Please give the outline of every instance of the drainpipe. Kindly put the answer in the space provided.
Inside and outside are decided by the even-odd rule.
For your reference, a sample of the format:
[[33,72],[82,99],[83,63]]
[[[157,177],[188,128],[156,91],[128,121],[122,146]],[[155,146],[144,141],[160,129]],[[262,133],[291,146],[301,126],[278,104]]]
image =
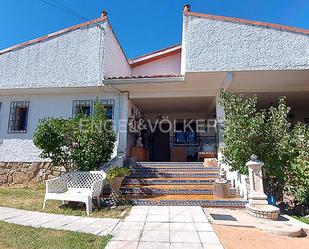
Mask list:
[[[128,93],[128,97],[129,96],[129,92],[127,91],[120,91],[114,87],[113,88],[112,84],[108,84],[108,87],[118,94],[119,98],[117,99],[119,99],[118,104],[119,102],[118,113],[118,117],[120,117],[121,113],[121,98],[123,97],[122,94],[124,93]],[[126,151],[118,151],[117,149],[117,156],[119,156],[118,154],[119,152],[123,154],[124,156],[126,153]],[[120,136],[120,132],[118,129],[118,145],[119,147]],[[119,130],[119,127],[118,128]]]
[[126,93],[124,92],[122,92],[117,89],[116,88],[112,86],[112,84],[107,85],[113,90],[119,94],[119,97],[122,93]]

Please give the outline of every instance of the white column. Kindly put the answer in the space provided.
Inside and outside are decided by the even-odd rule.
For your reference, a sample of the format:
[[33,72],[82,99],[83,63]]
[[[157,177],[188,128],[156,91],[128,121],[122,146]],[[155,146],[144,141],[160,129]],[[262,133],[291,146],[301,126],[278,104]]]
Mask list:
[[128,93],[122,93],[119,97],[119,111],[118,120],[115,121],[118,122],[118,151],[117,149],[118,154],[124,154],[126,153],[127,137],[127,133],[128,113]]
[[223,135],[223,131],[220,129],[218,128],[222,127],[224,119],[225,119],[225,114],[223,106],[220,103],[220,98],[218,94],[216,97],[216,119],[217,125],[218,143],[218,158],[220,162],[222,158],[222,155],[221,150],[224,146]]

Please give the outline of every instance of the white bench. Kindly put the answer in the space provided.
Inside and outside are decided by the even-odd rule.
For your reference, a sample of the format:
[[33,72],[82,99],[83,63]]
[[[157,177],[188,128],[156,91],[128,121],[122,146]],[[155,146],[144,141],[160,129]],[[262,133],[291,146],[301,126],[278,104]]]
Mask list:
[[46,181],[46,191],[43,206],[44,210],[47,200],[61,200],[65,203],[71,201],[82,202],[86,204],[86,208],[88,216],[92,211],[92,198],[97,198],[98,204],[99,206],[100,204],[99,196],[103,187],[104,181],[106,178],[106,174],[102,171],[91,171],[87,172],[74,172],[66,173],[61,176],[57,178]]

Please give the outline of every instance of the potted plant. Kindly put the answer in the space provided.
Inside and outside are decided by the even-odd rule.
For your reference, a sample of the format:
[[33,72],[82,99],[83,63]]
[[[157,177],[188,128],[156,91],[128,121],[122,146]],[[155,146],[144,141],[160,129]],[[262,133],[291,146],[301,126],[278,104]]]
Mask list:
[[126,176],[130,174],[131,173],[131,169],[130,168],[122,167],[118,167],[110,170],[107,175],[107,180],[110,185],[112,191],[119,192],[122,182]]

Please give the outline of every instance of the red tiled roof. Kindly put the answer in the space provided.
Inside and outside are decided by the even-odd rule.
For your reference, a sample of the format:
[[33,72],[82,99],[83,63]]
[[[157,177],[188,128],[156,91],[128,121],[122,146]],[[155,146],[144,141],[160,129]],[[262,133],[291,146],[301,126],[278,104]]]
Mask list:
[[112,79],[137,79],[148,78],[146,79],[151,78],[164,78],[179,77],[183,77],[183,75],[176,75],[172,74],[169,74],[165,75],[148,75],[140,76],[142,75],[136,76],[122,76],[108,77],[104,78],[109,80]]
[[101,17],[79,24],[60,30],[43,36],[38,38],[37,38],[18,44],[5,49],[0,50],[0,55],[26,46],[37,43],[56,36],[75,30],[82,27],[100,22],[107,20],[107,17],[105,12],[103,12],[101,16]]
[[185,5],[184,10],[184,14],[186,15],[200,17],[206,18],[214,20],[224,21],[233,22],[244,24],[257,26],[269,28],[278,29],[277,30],[293,32],[302,34],[309,35],[309,30],[295,27],[271,23],[259,21],[256,21],[245,19],[230,17],[207,14],[195,12],[191,12],[190,10],[190,6],[189,5]]
[[148,63],[162,58],[173,55],[181,52],[181,44],[176,44],[162,49],[145,54],[141,56],[136,57],[129,60],[129,65],[130,63],[131,67],[134,67]]

